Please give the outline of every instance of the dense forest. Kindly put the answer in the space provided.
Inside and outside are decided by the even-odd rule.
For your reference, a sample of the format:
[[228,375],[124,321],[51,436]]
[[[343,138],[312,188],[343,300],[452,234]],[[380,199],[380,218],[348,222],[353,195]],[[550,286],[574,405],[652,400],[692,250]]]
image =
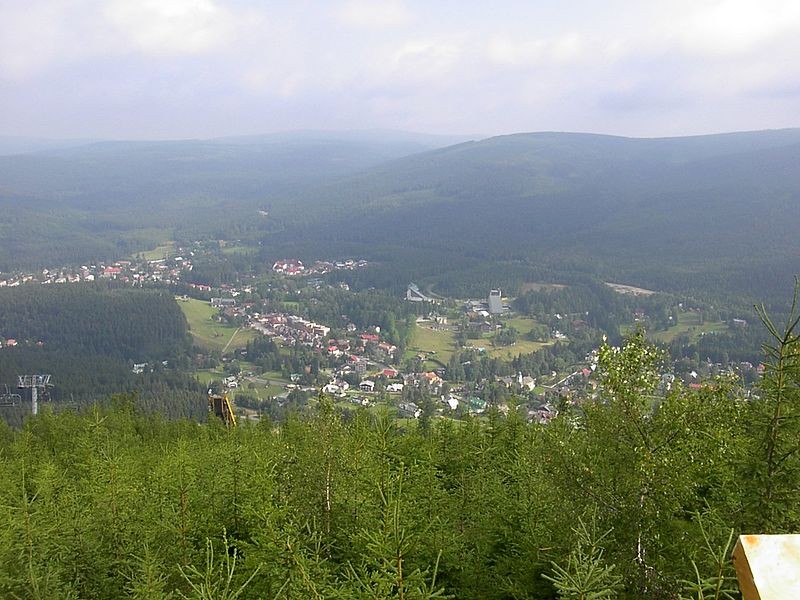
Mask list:
[[796,269],[797,243],[792,226],[797,220],[799,130],[782,130],[679,138],[641,139],[582,134],[537,133],[502,136],[420,152],[437,144],[430,140],[386,139],[282,138],[172,142],[106,143],[0,158],[0,205],[6,217],[0,228],[0,269],[70,264],[134,254],[164,241],[236,240],[252,249],[250,264],[206,264],[193,275],[195,283],[230,282],[240,273],[291,255],[310,260],[360,256],[381,266],[348,275],[356,287],[398,288],[410,281],[434,286],[444,295],[466,297],[493,286],[513,292],[530,280],[569,283],[585,275],[667,292],[715,295],[716,301],[734,297],[748,302],[786,298],[784,285]]
[[[298,219],[295,208],[277,206],[273,216],[287,225],[263,236],[263,252],[292,250],[300,254],[345,253],[385,262],[419,283],[436,283],[445,295],[475,295],[475,285],[509,287],[521,273],[530,273],[523,281],[558,281],[577,273],[663,291],[684,292],[712,291],[749,298],[786,297],[776,283],[788,280],[795,271],[797,248],[788,223],[799,217],[796,199],[800,186],[794,166],[800,155],[800,131],[786,130],[667,139],[635,139],[596,135],[556,133],[517,134],[457,145],[392,161],[343,180],[298,192],[297,205],[314,206],[313,212]],[[530,277],[542,272],[556,273],[556,278]]]
[[265,214],[293,189],[338,178],[385,161],[454,142],[455,138],[385,132],[381,134],[332,134],[325,131],[218,139],[151,142],[101,142],[0,157],[0,205],[5,217],[0,226],[0,270],[83,263],[90,261],[126,257],[170,239],[223,239],[259,236],[275,227]]
[[[169,292],[124,288],[107,283],[49,286],[24,286],[0,289],[0,336],[4,347],[0,349],[0,383],[14,388],[19,374],[50,373],[57,385],[46,397],[58,405],[85,405],[119,392],[137,393],[140,406],[174,417],[204,418],[204,391],[195,380],[180,373],[179,369],[188,365],[191,343],[185,318]],[[28,407],[24,405],[4,410],[2,414],[9,422],[19,424]],[[131,372],[134,363],[146,364],[140,374]],[[7,339],[13,339],[17,345],[8,345]]]
[[0,565],[0,594],[11,598],[312,598],[417,599],[447,597],[470,599],[599,598],[729,598],[737,594],[728,557],[733,536],[742,532],[784,533],[800,527],[800,505],[796,491],[800,475],[800,456],[795,452],[800,413],[797,320],[782,328],[766,320],[772,343],[767,349],[769,367],[755,395],[747,399],[735,381],[720,379],[695,392],[676,388],[665,396],[655,395],[662,356],[638,332],[621,345],[600,348],[597,397],[578,406],[563,405],[561,415],[547,425],[529,424],[513,407],[505,416],[494,410],[483,421],[434,421],[420,427],[367,411],[340,413],[322,396],[316,411],[275,426],[268,422],[226,430],[219,421],[204,425],[142,413],[127,396],[118,396],[110,406],[29,417],[22,431],[0,430],[0,511],[3,521]]

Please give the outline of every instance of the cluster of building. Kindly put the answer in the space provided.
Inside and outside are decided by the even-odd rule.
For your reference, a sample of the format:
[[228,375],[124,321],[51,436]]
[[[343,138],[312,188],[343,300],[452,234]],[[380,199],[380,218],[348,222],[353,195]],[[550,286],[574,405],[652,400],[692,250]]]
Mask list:
[[322,342],[330,334],[330,327],[316,323],[295,315],[282,313],[276,313],[262,314],[256,313],[251,316],[249,323],[251,328],[284,344],[300,343],[312,347],[322,348]]
[[112,262],[103,262],[71,268],[44,269],[38,273],[20,272],[0,275],[0,287],[16,287],[23,284],[60,284],[115,280],[133,285],[157,282],[168,284],[180,281],[183,270],[192,270],[191,259],[179,256],[169,260],[165,259],[153,260],[120,260]]
[[468,316],[476,318],[482,317],[483,318],[500,315],[509,310],[507,306],[503,304],[502,294],[501,290],[493,289],[489,293],[487,300],[468,300],[463,307]]
[[339,270],[353,270],[366,267],[369,263],[365,260],[349,259],[342,261],[331,262],[325,261],[316,261],[311,267],[306,267],[302,261],[298,259],[291,258],[278,260],[273,265],[272,270],[276,273],[288,276],[311,275],[322,275]]

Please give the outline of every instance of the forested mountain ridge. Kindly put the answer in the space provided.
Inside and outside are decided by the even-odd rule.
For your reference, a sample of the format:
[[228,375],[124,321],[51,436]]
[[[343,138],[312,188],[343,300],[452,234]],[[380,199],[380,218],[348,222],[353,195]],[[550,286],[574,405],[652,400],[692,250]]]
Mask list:
[[420,249],[425,250],[430,263],[417,270],[416,279],[456,266],[463,255],[489,261],[521,261],[537,267],[548,266],[557,272],[578,271],[661,289],[691,289],[697,282],[712,281],[721,289],[753,292],[763,289],[763,281],[790,281],[800,247],[791,227],[800,217],[800,129],[681,138],[637,139],[597,135],[551,133],[510,135],[467,143],[399,159],[298,197],[297,204],[315,208],[304,220],[306,230],[299,235],[294,226],[265,238],[265,244],[292,244],[298,251],[308,239],[328,248],[346,247],[349,252],[382,256],[389,247],[398,257],[396,262],[419,262]]
[[324,260],[355,255],[381,262],[384,272],[363,284],[380,286],[384,279],[440,285],[445,293],[478,292],[468,286],[470,281],[513,289],[516,281],[532,281],[539,277],[563,281],[577,274],[671,291],[696,292],[698,286],[757,299],[786,296],[775,282],[791,281],[800,247],[792,225],[800,220],[800,129],[675,138],[641,139],[577,133],[530,133],[507,135],[420,152],[430,141],[371,134],[342,139],[314,134],[168,142],[109,142],[24,155],[0,157],[0,205],[6,217],[0,225],[0,270],[38,264],[62,264],[131,254],[167,240],[235,239],[259,247],[264,262],[287,256]]
[[147,141],[112,141],[0,157],[0,205],[6,218],[0,224],[0,269],[81,262],[124,256],[170,239],[217,239],[241,236],[254,229],[270,229],[268,212],[293,189],[355,173],[375,164],[450,142],[451,138],[390,132],[337,134],[326,132],[305,132],[209,140]]

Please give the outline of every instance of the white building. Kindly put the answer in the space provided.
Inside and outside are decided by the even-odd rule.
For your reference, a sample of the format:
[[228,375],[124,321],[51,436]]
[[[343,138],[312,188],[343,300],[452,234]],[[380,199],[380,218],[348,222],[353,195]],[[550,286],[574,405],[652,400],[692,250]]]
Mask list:
[[489,313],[494,315],[503,313],[501,290],[490,290],[488,300]]

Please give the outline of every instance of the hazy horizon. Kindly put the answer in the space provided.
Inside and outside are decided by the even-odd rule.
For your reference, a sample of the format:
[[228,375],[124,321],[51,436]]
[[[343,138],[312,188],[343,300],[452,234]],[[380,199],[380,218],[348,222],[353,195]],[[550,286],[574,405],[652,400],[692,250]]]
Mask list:
[[529,131],[517,131],[492,134],[474,134],[444,133],[387,129],[332,129],[328,130],[304,129],[268,131],[207,137],[85,137],[71,137],[8,135],[0,132],[0,142],[68,143],[77,146],[85,144],[123,142],[192,142],[236,140],[251,138],[283,137],[299,139],[306,135],[311,139],[318,137],[329,137],[333,139],[345,139],[350,135],[354,140],[365,139],[357,134],[373,134],[377,140],[379,135],[392,136],[392,135],[446,140],[455,139],[460,141],[446,142],[445,145],[461,143],[461,141],[476,141],[502,136],[548,134],[585,135],[592,135],[633,139],[676,139],[708,136],[755,133],[762,132],[796,130],[800,127],[762,128],[761,129],[712,131],[706,133],[658,136],[636,135],[626,135],[593,131],[561,131],[551,130]]

